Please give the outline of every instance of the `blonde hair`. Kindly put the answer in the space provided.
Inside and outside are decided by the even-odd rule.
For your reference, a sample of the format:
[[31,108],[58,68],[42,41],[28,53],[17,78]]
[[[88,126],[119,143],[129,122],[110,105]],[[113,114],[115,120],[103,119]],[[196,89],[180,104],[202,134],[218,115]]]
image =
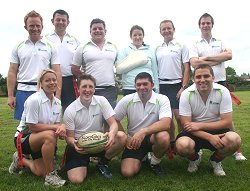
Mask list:
[[37,85],[37,90],[40,90],[41,88],[41,83],[43,79],[45,74],[49,73],[53,73],[56,77],[57,80],[57,75],[55,71],[51,69],[45,69],[43,70],[42,71],[40,74]]

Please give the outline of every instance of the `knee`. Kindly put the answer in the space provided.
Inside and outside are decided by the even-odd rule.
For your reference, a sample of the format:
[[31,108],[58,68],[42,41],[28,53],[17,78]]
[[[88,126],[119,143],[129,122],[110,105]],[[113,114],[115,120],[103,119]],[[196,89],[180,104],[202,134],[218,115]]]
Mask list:
[[56,141],[57,139],[55,135],[55,132],[51,130],[47,131],[45,133],[45,141],[55,144],[56,144]]
[[169,133],[164,131],[164,132],[157,133],[155,136],[155,138],[157,145],[163,146],[164,147],[168,147],[170,143],[170,138]]
[[75,184],[79,184],[83,182],[85,180],[86,176],[79,176],[79,174],[76,175],[78,176],[73,175],[72,177],[72,175],[68,175],[68,178],[71,183]]
[[120,143],[121,145],[125,145],[127,139],[127,135],[122,131],[118,131],[117,136],[116,134],[117,139]]
[[225,138],[226,142],[226,146],[230,148],[229,149],[235,150],[239,148],[241,143],[241,138],[237,133],[233,132],[228,132],[227,134],[226,132]]
[[188,138],[183,137],[179,137],[181,138],[178,138],[175,144],[177,153],[181,156],[186,156],[192,153],[193,150],[195,146],[195,143],[192,141],[188,140]]
[[122,167],[121,169],[121,173],[123,177],[129,178],[134,176],[139,172],[139,168],[134,169],[136,168],[129,168],[126,166],[127,167]]

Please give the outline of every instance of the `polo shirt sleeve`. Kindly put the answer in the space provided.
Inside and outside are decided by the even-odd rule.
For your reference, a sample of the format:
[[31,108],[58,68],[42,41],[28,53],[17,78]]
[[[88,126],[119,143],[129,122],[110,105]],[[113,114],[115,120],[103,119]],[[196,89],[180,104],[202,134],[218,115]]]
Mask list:
[[194,43],[194,44],[190,46],[189,51],[189,60],[194,57],[199,57],[198,52],[198,48],[196,43]]
[[162,96],[160,106],[159,115],[159,119],[161,119],[165,117],[173,118],[172,117],[172,113],[171,109],[170,102],[167,96],[163,95],[160,96]]
[[180,98],[179,111],[180,115],[185,116],[192,116],[191,110],[191,106],[189,100],[189,96],[190,92],[186,90],[184,90],[181,95]]
[[189,62],[189,50],[187,46],[185,45],[183,45],[182,50],[182,63],[185,64]]
[[85,45],[81,44],[82,45],[78,46],[74,54],[73,61],[73,63],[72,64],[80,67],[83,63],[83,46]]
[[26,111],[26,116],[25,123],[28,123],[37,124],[39,120],[39,100],[34,96],[30,96],[25,102],[24,107]]
[[226,113],[232,112],[232,103],[231,96],[229,92],[229,89],[228,91],[225,87],[223,90],[222,88],[222,97],[220,107],[220,112],[221,114]]
[[76,113],[75,112],[74,110],[72,113],[72,107],[69,107],[73,105],[71,105],[68,107],[67,108],[64,113],[63,120],[67,130],[69,130],[74,131],[75,129],[75,121],[74,123]]
[[111,117],[115,115],[115,113],[112,107],[108,101],[105,97],[101,97],[101,108],[103,115],[104,119],[106,120]]
[[52,65],[56,64],[60,64],[59,56],[57,47],[56,47],[54,43],[52,46],[51,44],[51,50],[52,48],[51,52],[52,50],[51,55],[51,59],[50,60]]
[[122,98],[117,104],[114,110],[115,112],[115,116],[116,120],[120,121],[126,116],[127,112],[127,106],[128,104],[126,100],[127,100],[126,97],[128,96],[126,96]]
[[20,61],[18,55],[18,49],[16,45],[12,50],[11,55],[10,62],[12,63],[19,64]]

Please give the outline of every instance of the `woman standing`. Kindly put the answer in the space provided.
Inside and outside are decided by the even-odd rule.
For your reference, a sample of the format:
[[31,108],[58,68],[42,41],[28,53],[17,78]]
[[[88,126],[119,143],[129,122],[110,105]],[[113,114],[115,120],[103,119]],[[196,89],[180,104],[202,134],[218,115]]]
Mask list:
[[130,31],[130,37],[132,41],[132,43],[127,47],[123,49],[118,52],[117,62],[117,66],[118,66],[132,53],[136,51],[143,51],[147,60],[144,64],[139,65],[141,66],[132,67],[136,65],[137,64],[133,63],[133,59],[132,58],[132,63],[126,63],[131,66],[129,70],[130,71],[121,72],[122,76],[123,94],[124,96],[128,94],[136,92],[134,84],[135,77],[141,72],[146,72],[150,74],[153,78],[154,84],[154,88],[157,92],[159,89],[158,76],[158,72],[156,60],[154,52],[150,49],[149,45],[144,44],[143,40],[144,38],[144,29],[137,25],[133,25]]

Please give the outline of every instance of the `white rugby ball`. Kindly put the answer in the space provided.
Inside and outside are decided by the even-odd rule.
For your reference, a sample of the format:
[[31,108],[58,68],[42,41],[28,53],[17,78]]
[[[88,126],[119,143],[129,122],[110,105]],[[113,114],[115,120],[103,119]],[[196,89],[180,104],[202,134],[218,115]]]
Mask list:
[[84,149],[87,153],[98,153],[104,150],[105,146],[108,141],[108,137],[104,136],[104,133],[96,131],[92,131],[84,134],[79,137],[77,142],[77,146]]

